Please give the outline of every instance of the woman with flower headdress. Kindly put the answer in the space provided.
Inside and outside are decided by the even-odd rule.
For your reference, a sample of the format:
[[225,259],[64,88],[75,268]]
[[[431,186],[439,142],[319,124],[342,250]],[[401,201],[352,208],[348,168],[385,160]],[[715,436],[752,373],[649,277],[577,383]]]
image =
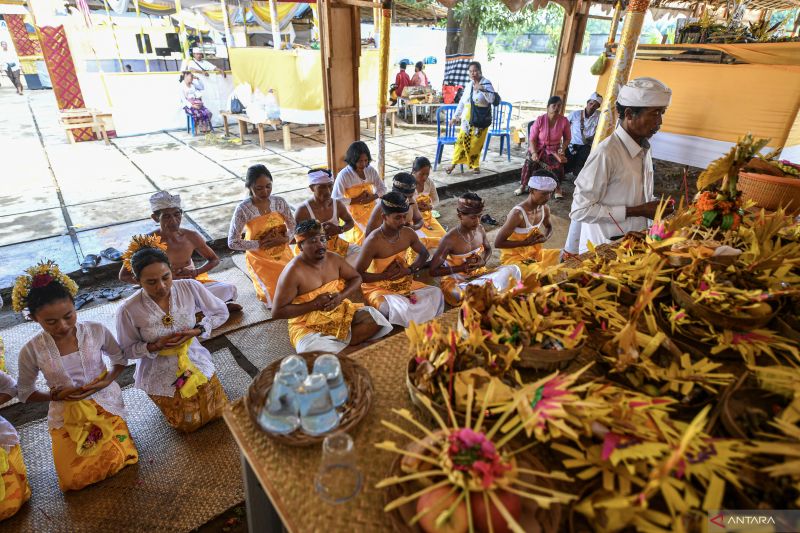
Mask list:
[[[209,339],[213,329],[222,325],[229,317],[229,312],[224,302],[212,294],[199,281],[192,279],[173,279],[171,266],[162,245],[151,236],[136,236],[123,257],[126,265],[133,274],[141,289],[124,301],[117,314],[117,335],[126,358],[136,360],[135,385],[146,392],[165,416],[170,425],[183,432],[191,432],[220,417],[228,400],[216,375],[210,352],[200,344],[199,339]],[[203,318],[198,322],[195,314],[196,308],[202,312]]]
[[[18,433],[12,424],[0,415],[0,521],[13,516],[30,497],[31,493],[27,478],[27,474],[20,446]],[[0,338],[0,406],[17,396],[17,385],[15,380],[6,372],[4,354],[4,345]],[[3,305],[3,300],[0,296],[0,309]]]
[[252,279],[258,298],[271,309],[278,281],[283,270],[293,257],[289,244],[293,237],[296,223],[288,203],[282,198],[272,194],[273,178],[266,166],[258,164],[248,168],[245,185],[249,192],[249,197],[238,204],[231,220],[228,238],[228,247],[232,250],[244,251],[248,273]]
[[[78,322],[73,299],[79,287],[50,260],[27,270],[27,274],[18,278],[13,291],[13,307],[18,313],[27,307],[32,317],[43,329],[22,347],[19,356],[18,398],[24,402],[49,402],[48,424],[58,482],[62,491],[77,490],[116,474],[127,465],[138,463],[138,453],[125,422],[126,411],[120,388],[115,379],[122,371],[127,361],[112,333],[99,322]],[[35,381],[40,371],[51,389],[47,392],[37,390]],[[109,372],[103,356],[108,358],[113,366]]]

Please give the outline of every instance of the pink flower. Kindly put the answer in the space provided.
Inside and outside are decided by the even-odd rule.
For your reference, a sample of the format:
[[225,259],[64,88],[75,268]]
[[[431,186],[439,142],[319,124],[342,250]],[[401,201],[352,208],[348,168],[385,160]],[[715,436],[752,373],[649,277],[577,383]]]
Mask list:
[[675,232],[668,232],[664,223],[654,223],[651,227],[649,231],[649,235],[653,240],[660,241],[665,240],[671,237]]
[[53,281],[53,277],[49,274],[45,273],[43,274],[38,274],[33,277],[31,284],[31,288],[40,288],[45,287]]

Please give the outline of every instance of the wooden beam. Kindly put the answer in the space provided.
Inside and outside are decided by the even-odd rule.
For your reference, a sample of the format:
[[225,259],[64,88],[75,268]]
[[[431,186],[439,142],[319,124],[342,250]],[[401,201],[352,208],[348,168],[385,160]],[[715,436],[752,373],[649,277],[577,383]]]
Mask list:
[[320,48],[322,57],[326,142],[329,169],[336,173],[344,167],[344,154],[351,143],[360,139],[359,94],[358,72],[361,52],[359,11],[357,7],[329,0],[317,0],[319,20]]
[[551,95],[559,96],[566,102],[576,54],[580,52],[587,23],[590,2],[583,2],[575,5],[570,9],[565,9],[564,18],[551,91]]

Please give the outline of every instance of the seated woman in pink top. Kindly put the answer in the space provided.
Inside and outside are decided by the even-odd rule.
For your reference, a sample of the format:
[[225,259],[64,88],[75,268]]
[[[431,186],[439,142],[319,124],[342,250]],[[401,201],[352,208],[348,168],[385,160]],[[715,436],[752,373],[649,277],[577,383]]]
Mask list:
[[[564,176],[564,166],[567,161],[563,151],[569,146],[571,139],[570,124],[567,118],[563,116],[563,100],[557,96],[553,96],[548,100],[547,113],[538,117],[530,128],[528,156],[533,162],[539,162],[557,176],[558,185],[554,195],[555,199],[563,198],[561,182]],[[514,192],[518,195],[526,193],[526,186],[532,172],[540,166],[535,164],[523,167],[520,188]]]
[[424,64],[422,61],[418,61],[415,65],[415,72],[411,80],[411,86],[415,86],[426,87],[430,84],[427,76],[424,71]]

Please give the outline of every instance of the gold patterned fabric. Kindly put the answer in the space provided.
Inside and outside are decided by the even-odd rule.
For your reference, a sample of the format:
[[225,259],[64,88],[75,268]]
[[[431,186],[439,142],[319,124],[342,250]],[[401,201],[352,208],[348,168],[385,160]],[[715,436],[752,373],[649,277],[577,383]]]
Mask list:
[[173,397],[149,395],[151,399],[162,412],[170,425],[180,431],[188,433],[195,431],[208,423],[221,417],[223,409],[229,401],[216,374],[204,384],[198,388],[197,394],[189,398],[182,398],[180,391],[176,391]]
[[23,504],[31,498],[31,491],[28,483],[27,475],[20,446],[18,443],[8,451],[0,447],[0,474],[2,481],[0,500],[0,520],[4,520],[16,514]]
[[[426,287],[426,285],[413,279],[413,276],[410,275],[397,280],[385,280],[377,282],[367,283],[362,283],[362,292],[366,301],[375,308],[379,308],[384,296],[390,294],[408,295],[411,291]],[[376,273],[384,272],[393,262],[398,261],[404,267],[408,266],[405,255],[410,248],[388,257],[384,258],[374,258],[367,272]]]
[[[353,318],[357,310],[363,307],[363,304],[357,304],[345,299],[339,306],[330,311],[314,311],[288,320],[289,337],[294,348],[302,338],[313,333],[319,333],[326,336],[334,337],[343,342],[348,338]],[[337,293],[342,291],[344,287],[344,282],[341,278],[329,282],[310,292],[296,297],[292,303],[299,304],[310,302],[322,293]]]

